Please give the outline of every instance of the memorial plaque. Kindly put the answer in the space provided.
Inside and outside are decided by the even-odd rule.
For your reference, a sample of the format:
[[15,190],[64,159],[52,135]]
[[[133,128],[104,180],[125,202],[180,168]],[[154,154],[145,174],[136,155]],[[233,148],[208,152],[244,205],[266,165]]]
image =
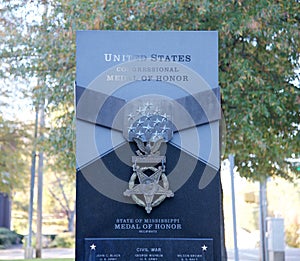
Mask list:
[[212,254],[213,244],[212,239],[191,239],[169,238],[168,239],[162,238],[151,238],[147,239],[135,238],[127,238],[127,244],[124,244],[124,239],[115,239],[87,238],[85,241],[85,260],[97,261],[106,261],[110,260],[112,261],[131,260],[129,261],[138,260],[152,260],[163,261],[167,260],[178,261],[192,261],[213,260],[213,252]]
[[76,261],[98,260],[171,260],[191,261],[196,260],[221,260],[221,213],[219,136],[220,104],[220,93],[218,85],[218,59],[217,32],[131,31],[78,31],[77,36],[76,116],[77,207],[76,232]]

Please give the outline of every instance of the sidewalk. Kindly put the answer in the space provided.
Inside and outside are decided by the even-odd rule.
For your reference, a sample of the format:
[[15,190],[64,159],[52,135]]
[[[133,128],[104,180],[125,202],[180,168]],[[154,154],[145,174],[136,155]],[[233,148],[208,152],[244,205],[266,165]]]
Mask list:
[[[260,257],[259,249],[255,248],[257,249],[239,249],[239,261],[257,261],[261,258]],[[299,261],[300,259],[300,248],[288,248],[288,246],[285,250],[285,261]],[[228,249],[227,252],[228,256],[228,260],[226,261],[234,261],[234,250],[232,249]]]
[[[42,250],[42,258],[75,258],[75,249],[63,248],[47,248]],[[22,245],[20,246],[15,247],[8,249],[0,250],[0,260],[7,260],[24,259],[24,250]]]

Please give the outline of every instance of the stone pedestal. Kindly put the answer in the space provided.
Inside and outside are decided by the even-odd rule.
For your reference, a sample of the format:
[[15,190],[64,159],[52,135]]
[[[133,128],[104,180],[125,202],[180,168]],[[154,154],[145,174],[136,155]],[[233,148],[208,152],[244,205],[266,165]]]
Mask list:
[[220,95],[218,80],[218,32],[185,32],[79,31],[77,36],[76,117],[76,161],[77,165],[76,228],[76,261],[105,260],[144,261],[191,260],[206,261],[221,260],[221,203],[219,122],[221,118]]

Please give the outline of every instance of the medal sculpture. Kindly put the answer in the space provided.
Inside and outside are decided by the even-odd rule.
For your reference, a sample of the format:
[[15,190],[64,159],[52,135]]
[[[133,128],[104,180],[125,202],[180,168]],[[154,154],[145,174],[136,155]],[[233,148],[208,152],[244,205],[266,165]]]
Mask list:
[[148,101],[138,105],[132,105],[130,109],[136,111],[128,114],[128,120],[126,125],[128,126],[128,133],[126,133],[129,141],[134,142],[137,146],[136,156],[132,156],[133,169],[133,173],[130,178],[129,183],[129,187],[124,193],[125,196],[129,196],[138,205],[144,207],[148,215],[152,210],[152,208],[159,205],[168,197],[173,197],[174,193],[169,188],[169,184],[165,170],[166,156],[161,154],[161,149],[162,145],[171,139],[173,132],[172,130],[171,115],[166,112],[169,109],[168,102],[160,106],[154,101],[150,102]]

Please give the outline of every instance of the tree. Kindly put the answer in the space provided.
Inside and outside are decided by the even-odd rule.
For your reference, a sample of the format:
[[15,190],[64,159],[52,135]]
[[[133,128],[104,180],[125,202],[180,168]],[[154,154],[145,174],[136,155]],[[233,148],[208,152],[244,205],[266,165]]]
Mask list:
[[[53,6],[47,2],[33,1],[30,2],[26,1],[3,1],[3,8],[0,10],[4,17],[0,27],[3,37],[1,42],[2,48],[0,56],[1,58],[0,74],[2,78],[11,78],[10,75],[17,79],[29,79],[28,89],[24,91],[24,95],[31,97],[33,107],[45,102],[47,115],[49,118],[49,124],[44,128],[40,130],[44,135],[45,138],[38,140],[37,149],[44,151],[51,160],[52,166],[56,166],[54,170],[68,176],[74,186],[75,161],[74,148],[74,126],[73,121],[74,111],[71,72],[70,68],[63,67],[68,63],[64,59],[68,60],[70,56],[66,49],[66,55],[60,52],[61,41],[60,32],[56,29],[60,27],[61,21],[56,24],[54,19],[48,10]],[[68,199],[74,201],[74,195],[70,194]],[[38,84],[31,83],[38,82]]]
[[242,176],[258,180],[263,176],[272,176],[276,175],[289,178],[287,157],[299,157],[299,138],[298,134],[299,100],[299,89],[292,82],[300,77],[295,71],[299,66],[299,53],[300,49],[299,34],[300,11],[298,1],[264,1],[216,1],[212,2],[208,1],[153,1],[148,4],[143,2],[121,1],[123,3],[107,2],[103,17],[99,16],[96,26],[102,29],[143,30],[219,30],[219,80],[222,92],[222,105],[227,127],[227,153],[236,153],[236,162]]
[[[43,78],[45,83],[38,93],[47,99],[47,114],[55,116],[48,131],[49,142],[47,147],[49,155],[57,155],[56,159],[69,175],[73,175],[75,166],[73,137],[74,131],[73,82],[75,78],[75,38],[76,30],[96,29],[107,30],[217,30],[219,34],[219,81],[222,92],[222,106],[227,128],[226,139],[227,148],[224,157],[229,153],[234,153],[240,174],[250,179],[259,180],[268,176],[280,176],[290,179],[294,176],[299,177],[299,171],[290,172],[290,164],[287,158],[299,158],[299,102],[299,86],[294,85],[298,77],[300,45],[299,38],[300,9],[299,1],[271,0],[195,1],[164,0],[158,1],[137,1],[131,0],[117,1],[65,0],[42,1],[48,8],[42,19],[30,22],[18,16],[16,10],[26,10],[26,1],[2,1],[6,8],[2,9],[6,16],[2,32],[10,32],[3,39],[0,57],[6,61],[5,71],[18,76]],[[38,1],[31,1],[29,5],[35,5],[38,11]]]
[[28,163],[27,161],[29,156],[26,152],[26,143],[25,139],[27,135],[24,131],[20,130],[22,125],[21,123],[17,124],[18,123],[10,121],[4,119],[0,113],[0,191],[8,194],[9,196],[15,190],[23,188],[23,185],[27,180],[26,176],[22,175],[26,170]]
[[[227,24],[225,34],[232,34],[226,40],[223,47],[231,48],[231,52],[220,52],[220,83],[223,88],[223,108],[227,125],[228,149],[236,154],[236,160],[240,172],[243,176],[258,180],[263,176],[281,176],[289,179],[289,165],[286,161],[287,157],[299,157],[299,136],[297,137],[299,130],[297,125],[299,113],[299,89],[292,82],[299,77],[295,71],[299,66],[299,53],[300,49],[298,25],[300,20],[299,13],[299,4],[295,1],[278,1],[274,3],[270,1],[256,1],[244,8],[243,14],[232,17]],[[228,6],[228,10],[235,10]],[[242,17],[247,13],[247,17]]]
[[48,190],[51,195],[59,204],[64,213],[67,217],[68,223],[68,232],[74,232],[74,228],[75,208],[74,197],[75,193],[75,189],[74,182],[70,182],[69,179],[67,175],[62,176],[64,175],[59,176],[55,173],[55,178],[51,187],[48,187]]
[[[64,81],[53,87],[52,102],[59,104],[63,97],[69,100],[72,96],[64,96],[70,92],[71,79],[74,74],[75,31],[82,29],[125,30],[219,30],[219,63],[220,75],[219,79],[222,92],[222,105],[227,127],[227,152],[236,154],[236,162],[242,176],[258,180],[263,176],[281,176],[287,178],[291,178],[289,170],[290,164],[285,159],[299,157],[298,119],[299,111],[299,88],[293,82],[300,77],[295,71],[299,66],[299,1],[270,1],[266,0],[254,1],[243,0],[226,2],[220,1],[163,1],[141,1],[105,1],[101,2],[87,1],[54,1],[51,19],[51,33],[52,46],[44,49],[49,50],[43,63],[49,68],[54,79]],[[63,121],[70,123],[72,112],[66,111],[61,114]],[[61,140],[66,142],[69,137],[63,136]],[[67,70],[71,75],[60,75]],[[56,68],[55,73],[51,68]]]

